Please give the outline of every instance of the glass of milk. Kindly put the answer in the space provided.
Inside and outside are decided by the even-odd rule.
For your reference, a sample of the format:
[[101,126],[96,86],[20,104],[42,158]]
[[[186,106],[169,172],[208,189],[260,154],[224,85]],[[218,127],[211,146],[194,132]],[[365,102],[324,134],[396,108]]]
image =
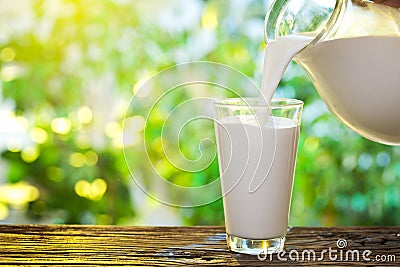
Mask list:
[[294,174],[303,101],[292,99],[272,99],[270,105],[258,105],[258,98],[231,98],[215,102],[214,109],[214,117],[218,151],[218,156],[221,179],[228,247],[233,251],[243,253],[256,255],[262,253],[272,254],[283,250],[288,224],[288,219]]

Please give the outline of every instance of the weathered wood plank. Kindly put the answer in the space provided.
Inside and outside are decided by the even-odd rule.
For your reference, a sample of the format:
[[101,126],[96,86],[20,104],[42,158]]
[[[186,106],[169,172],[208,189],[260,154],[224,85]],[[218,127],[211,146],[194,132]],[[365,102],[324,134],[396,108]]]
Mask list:
[[[331,228],[315,227],[295,227],[290,229],[288,233],[285,247],[286,255],[280,255],[280,259],[275,255],[262,261],[255,256],[242,255],[228,251],[226,245],[224,227],[144,227],[90,226],[38,225],[0,225],[0,265],[68,265],[91,266],[105,265],[114,266],[175,266],[184,265],[207,266],[225,266],[232,265],[259,266],[272,265],[281,266],[294,265],[319,266],[323,265],[340,266],[400,266],[400,227],[335,227]],[[346,240],[347,244],[344,248],[338,248],[337,243],[339,239]],[[361,254],[368,250],[372,251],[367,257],[371,261],[365,261]],[[387,261],[377,261],[377,256]],[[329,258],[329,247],[332,253]],[[357,261],[357,252],[360,257]]]

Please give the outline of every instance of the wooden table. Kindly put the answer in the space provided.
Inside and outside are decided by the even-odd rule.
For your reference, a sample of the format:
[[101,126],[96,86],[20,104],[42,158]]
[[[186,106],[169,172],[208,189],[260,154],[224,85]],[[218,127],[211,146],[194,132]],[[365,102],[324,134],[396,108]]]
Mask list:
[[[280,266],[295,265],[309,266],[316,265],[347,266],[351,265],[358,266],[366,265],[373,266],[400,266],[400,227],[342,227],[328,228],[292,227],[288,232],[285,249],[285,254],[274,255],[273,259],[239,254],[228,251],[226,245],[224,227],[142,227],[92,226],[36,225],[0,225],[0,265],[59,265],[97,266],[101,265],[118,266],[169,266],[184,265],[207,266],[227,266],[234,265],[255,266],[276,265]],[[357,252],[360,257],[357,261]]]

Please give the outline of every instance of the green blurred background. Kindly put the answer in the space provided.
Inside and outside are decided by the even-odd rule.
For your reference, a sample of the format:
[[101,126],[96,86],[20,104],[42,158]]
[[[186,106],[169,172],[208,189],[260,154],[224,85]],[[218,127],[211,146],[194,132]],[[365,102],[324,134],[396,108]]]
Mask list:
[[[89,0],[0,0],[0,223],[45,223],[177,225],[223,224],[222,200],[198,208],[177,208],[160,203],[144,194],[133,181],[126,165],[122,148],[123,119],[130,100],[144,80],[167,67],[184,62],[202,60],[222,63],[235,68],[252,78],[259,85],[263,55],[263,20],[270,1],[234,0],[187,0],[183,1]],[[339,123],[327,109],[302,69],[297,65],[291,63],[275,95],[302,99],[305,104],[289,225],[400,225],[399,207],[400,169],[400,147],[392,147],[374,143],[355,134]],[[156,168],[177,184],[184,178],[186,185],[204,184],[218,177],[218,167],[215,162],[197,176],[190,176],[159,160]],[[148,152],[150,158],[159,159],[162,155],[157,137],[162,126],[161,121],[151,126],[149,136],[155,136]],[[134,126],[133,150],[143,137],[145,117],[138,115],[130,118]],[[179,142],[182,150],[190,155],[194,143],[196,147],[202,131],[194,131]],[[129,157],[135,159],[134,168],[145,175],[147,166],[141,163],[144,152],[138,149]],[[205,150],[214,153],[215,146]]]

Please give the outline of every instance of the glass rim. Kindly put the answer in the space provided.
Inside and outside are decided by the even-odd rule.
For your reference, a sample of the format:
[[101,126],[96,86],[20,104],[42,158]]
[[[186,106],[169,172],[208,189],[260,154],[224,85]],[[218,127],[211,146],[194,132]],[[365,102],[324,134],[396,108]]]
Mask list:
[[271,101],[271,105],[259,105],[258,102],[259,97],[244,97],[242,98],[227,98],[216,100],[215,99],[214,105],[217,107],[252,107],[265,108],[271,106],[272,109],[277,108],[289,108],[302,107],[305,103],[301,100],[296,99],[292,98],[273,98]]

